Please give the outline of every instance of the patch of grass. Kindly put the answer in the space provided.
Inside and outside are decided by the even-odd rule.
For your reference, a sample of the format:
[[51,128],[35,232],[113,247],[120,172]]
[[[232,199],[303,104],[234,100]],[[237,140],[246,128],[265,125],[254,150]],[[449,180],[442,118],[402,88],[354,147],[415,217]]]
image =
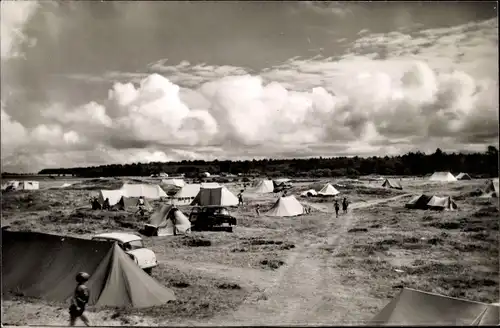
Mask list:
[[268,269],[275,270],[285,264],[285,262],[281,260],[275,259],[263,259],[265,260],[261,260],[260,263],[264,269]]

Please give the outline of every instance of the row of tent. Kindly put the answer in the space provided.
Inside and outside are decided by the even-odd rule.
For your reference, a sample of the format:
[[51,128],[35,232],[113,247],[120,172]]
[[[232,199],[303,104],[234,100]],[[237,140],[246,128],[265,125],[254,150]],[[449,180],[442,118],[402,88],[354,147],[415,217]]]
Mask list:
[[4,191],[25,190],[38,190],[39,188],[39,182],[37,181],[8,181],[7,183],[3,184],[2,183],[1,190]]
[[319,196],[335,196],[339,194],[340,193],[334,186],[329,183],[327,183],[319,190],[321,191],[316,191],[315,189],[311,189],[303,191],[300,195],[304,197]]
[[412,198],[409,202],[405,204],[405,207],[411,209],[417,209],[428,210],[426,209],[435,210],[456,210],[458,207],[454,200],[449,196],[445,197],[441,197],[434,195],[430,195],[422,194]]

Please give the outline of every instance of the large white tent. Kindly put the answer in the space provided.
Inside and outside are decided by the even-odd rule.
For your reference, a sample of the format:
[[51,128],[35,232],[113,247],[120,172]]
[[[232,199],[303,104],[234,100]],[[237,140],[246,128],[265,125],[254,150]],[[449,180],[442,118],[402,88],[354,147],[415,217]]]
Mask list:
[[458,180],[449,172],[434,172],[429,179],[429,181],[448,182],[453,182]]
[[274,185],[272,180],[260,180],[251,191],[255,193],[273,193],[274,189]]
[[167,197],[167,195],[163,189],[160,186],[151,184],[125,184],[121,187],[122,195],[126,197],[143,197],[149,199],[159,199],[163,197]]
[[318,193],[318,195],[325,196],[334,196],[340,193],[339,192],[339,191],[334,188],[330,183],[327,183]]
[[304,213],[304,208],[292,194],[291,196],[281,197],[278,200],[273,206],[265,215],[271,216],[284,217],[288,217],[300,215]]
[[161,182],[161,184],[168,186],[173,186],[181,188],[186,184],[183,179],[177,179],[174,178],[170,179],[163,179]]

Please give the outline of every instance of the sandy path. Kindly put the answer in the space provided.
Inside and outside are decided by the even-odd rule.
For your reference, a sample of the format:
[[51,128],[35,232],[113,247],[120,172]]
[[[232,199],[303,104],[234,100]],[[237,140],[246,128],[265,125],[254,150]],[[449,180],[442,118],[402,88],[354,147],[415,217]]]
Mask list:
[[[297,324],[301,325],[310,324],[353,324],[356,318],[349,317],[349,307],[355,306],[350,298],[350,292],[342,285],[339,272],[335,267],[335,253],[339,251],[342,243],[347,242],[347,232],[357,220],[351,211],[340,218],[341,226],[336,225],[332,222],[328,237],[324,239],[322,243],[306,246],[302,244],[297,247],[295,252],[290,253],[285,266],[279,270],[274,284],[264,292],[264,297],[254,297],[247,300],[234,312],[214,318],[206,323],[212,325],[288,325]],[[368,207],[400,198],[409,195],[405,194],[390,198],[351,204],[351,209]],[[335,246],[333,254],[319,258],[315,254],[319,247],[326,244]]]

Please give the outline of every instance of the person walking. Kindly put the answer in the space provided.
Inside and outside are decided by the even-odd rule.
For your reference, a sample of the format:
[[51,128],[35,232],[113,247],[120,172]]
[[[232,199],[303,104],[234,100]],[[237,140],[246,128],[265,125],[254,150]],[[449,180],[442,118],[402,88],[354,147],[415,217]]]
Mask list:
[[243,205],[243,195],[242,195],[244,190],[241,190],[239,194],[237,195],[238,199],[238,206]]
[[338,218],[340,206],[339,205],[338,200],[335,200],[334,206],[336,215],[336,218]]
[[89,301],[90,293],[88,288],[85,284],[90,278],[89,274],[85,272],[81,272],[76,275],[77,286],[75,289],[73,298],[71,300],[71,304],[69,309],[70,317],[70,326],[75,326],[76,319],[80,318],[86,326],[90,326],[90,321],[85,313],[85,307]]
[[347,213],[348,205],[349,204],[347,199],[345,196],[343,199],[342,205],[344,214],[345,213]]

